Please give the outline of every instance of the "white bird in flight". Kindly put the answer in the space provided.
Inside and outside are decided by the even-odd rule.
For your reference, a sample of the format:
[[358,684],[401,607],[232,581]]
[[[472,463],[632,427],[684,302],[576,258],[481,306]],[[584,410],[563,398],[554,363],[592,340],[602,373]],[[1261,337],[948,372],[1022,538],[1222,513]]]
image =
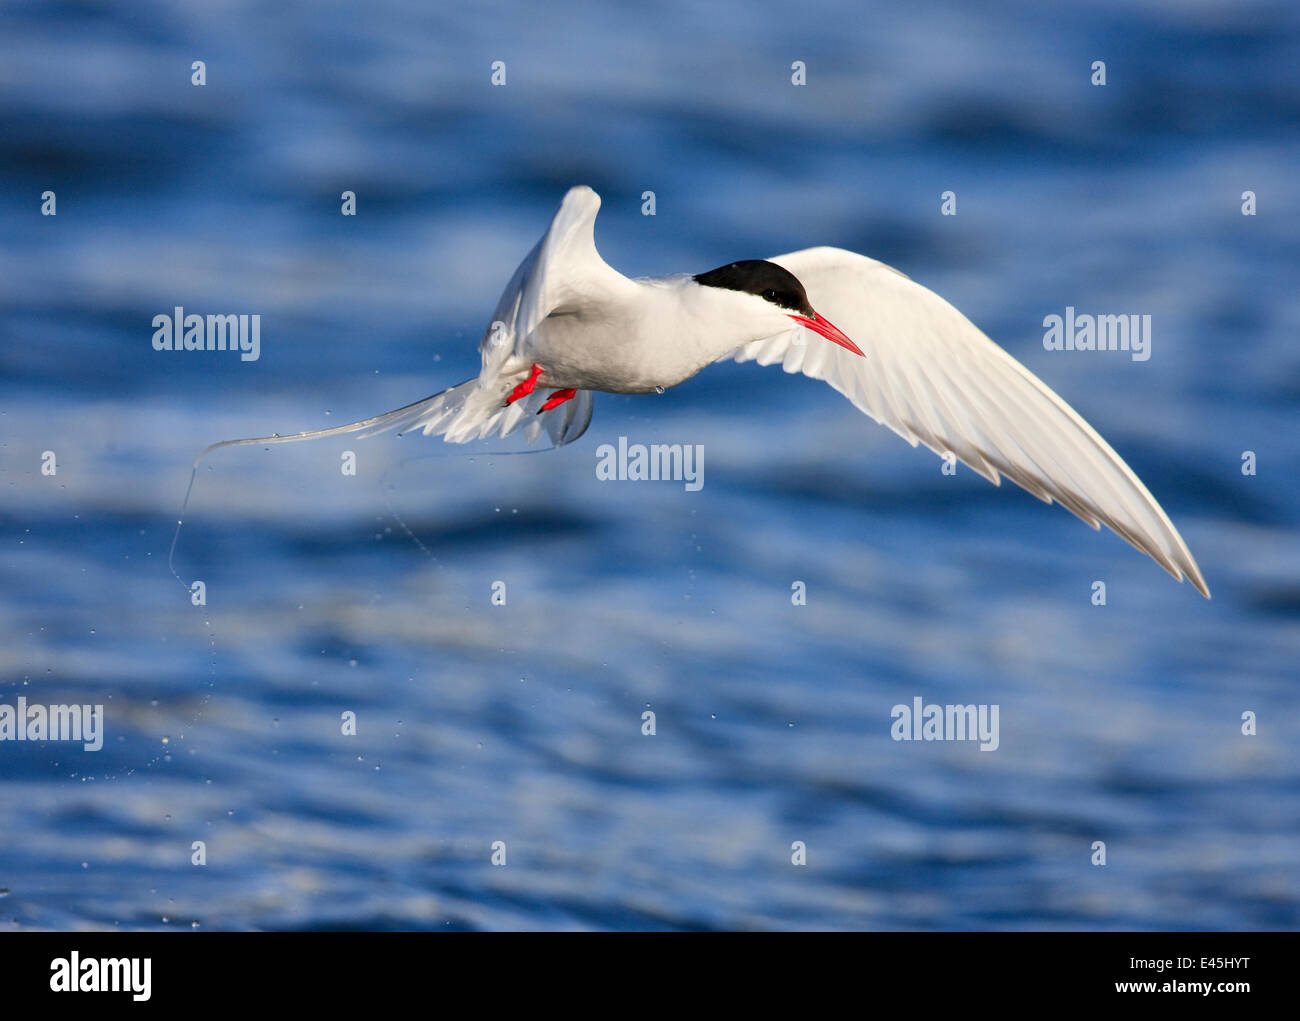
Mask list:
[[544,236],[515,270],[480,344],[483,365],[478,377],[384,415],[333,428],[215,443],[199,456],[224,446],[293,442],[348,433],[421,432],[456,443],[509,434],[523,426],[529,444],[545,429],[556,446],[576,441],[590,425],[594,390],[631,395],[664,391],[719,360],[752,361],[823,380],[872,418],[912,443],[958,459],[997,486],[1003,475],[1045,502],[1056,501],[1095,529],[1103,524],[1208,598],[1210,594],[1195,560],[1166,514],[1132,470],[1081,416],[946,301],[888,265],[836,247],[815,247],[763,260],[739,261],[702,274],[630,279],[605,264],[594,246],[594,225],[601,199],[590,187],[570,188]]

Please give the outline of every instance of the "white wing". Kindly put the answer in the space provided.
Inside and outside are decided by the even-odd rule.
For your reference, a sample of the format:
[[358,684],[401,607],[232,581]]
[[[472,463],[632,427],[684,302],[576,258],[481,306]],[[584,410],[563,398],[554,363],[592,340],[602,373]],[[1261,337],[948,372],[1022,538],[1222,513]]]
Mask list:
[[531,445],[544,429],[557,447],[574,441],[584,433],[592,417],[593,401],[590,391],[579,391],[573,399],[539,416],[537,411],[554,391],[542,388],[506,407],[504,401],[519,378],[502,374],[510,363],[529,367],[528,345],[539,324],[550,314],[585,296],[574,287],[611,277],[622,279],[599,257],[594,244],[594,222],[602,202],[590,187],[576,186],[567,192],[547,231],[520,264],[504,290],[480,344],[483,366],[479,378],[386,416],[366,428],[367,433],[401,427],[405,431],[423,430],[424,435],[443,435],[446,441],[460,443],[496,436],[506,436],[522,427]]
[[742,347],[726,357],[767,365],[780,362],[785,370],[824,380],[877,422],[889,427],[915,446],[920,442],[939,454],[949,452],[996,485],[1003,475],[1046,502],[1056,501],[1096,529],[1103,523],[1181,581],[1185,575],[1207,599],[1210,593],[1192,555],[1163,510],[1125,462],[1072,408],[943,299],[882,263],[845,250],[822,246],[771,258],[802,281],[814,309],[835,324],[864,351],[864,358],[799,329]]
[[486,331],[480,346],[486,366],[507,354],[526,355],[528,340],[547,316],[579,303],[599,298],[604,291],[621,289],[628,282],[605,263],[598,253],[594,241],[594,223],[602,201],[597,193],[588,186],[575,186],[567,192],[547,231],[518,267],[504,291],[493,316],[493,325]]
[[575,441],[588,429],[593,409],[592,393],[585,390],[558,407],[539,415],[540,407],[554,391],[543,388],[511,404],[504,403],[516,380],[500,372],[513,359],[525,358],[528,339],[547,315],[584,296],[572,284],[620,277],[601,260],[594,245],[594,223],[601,198],[588,186],[570,188],[546,233],[519,265],[504,291],[480,345],[483,367],[480,376],[388,413],[336,427],[289,434],[221,441],[202,451],[195,465],[214,450],[227,446],[289,443],[347,434],[367,437],[393,431],[443,437],[448,442],[463,443],[495,436],[504,437],[523,427],[526,441],[531,445],[544,429],[556,447]]
[[599,289],[626,282],[600,258],[594,243],[594,224],[602,200],[586,185],[569,189],[545,234],[522,261],[505,288],[480,344],[482,368],[479,378],[392,414],[366,429],[370,432],[401,427],[409,432],[419,427],[427,435],[442,435],[450,443],[507,435],[523,426],[530,445],[544,429],[557,447],[574,441],[588,429],[593,409],[592,393],[582,390],[566,403],[538,417],[539,408],[554,391],[543,388],[507,407],[503,400],[521,378],[509,369],[527,368],[531,364],[530,345],[537,328],[546,317],[598,293]]

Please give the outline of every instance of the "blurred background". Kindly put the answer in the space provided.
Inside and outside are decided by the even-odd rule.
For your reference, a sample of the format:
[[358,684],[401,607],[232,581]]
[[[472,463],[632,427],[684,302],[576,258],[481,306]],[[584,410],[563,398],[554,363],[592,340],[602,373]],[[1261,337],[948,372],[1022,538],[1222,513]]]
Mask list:
[[[106,746],[0,743],[0,928],[759,928],[1260,929],[1300,924],[1299,344],[1300,11],[1289,2],[912,4],[634,3],[39,2],[9,1],[0,18],[0,702],[103,703]],[[700,270],[822,243],[879,257],[946,297],[1088,418],[1141,476],[1183,533],[1215,594],[1209,603],[1110,534],[909,447],[821,384],[750,364],[717,366],[659,397],[598,396],[591,431],[563,450],[514,457],[412,437],[222,450],[201,468],[174,557],[180,578],[204,580],[208,605],[194,607],[166,560],[194,455],[213,440],[339,425],[411,402],[478,373],[477,343],[500,291],[574,183],[603,195],[597,245],[628,276]],[[891,741],[891,707],[913,699],[1001,705],[1001,747]],[[188,312],[261,314],[261,357],[153,351],[151,319],[180,305]],[[1042,320],[1065,310],[1152,315],[1152,358],[1044,351]],[[596,446],[618,439],[704,445],[705,486],[596,481]]]

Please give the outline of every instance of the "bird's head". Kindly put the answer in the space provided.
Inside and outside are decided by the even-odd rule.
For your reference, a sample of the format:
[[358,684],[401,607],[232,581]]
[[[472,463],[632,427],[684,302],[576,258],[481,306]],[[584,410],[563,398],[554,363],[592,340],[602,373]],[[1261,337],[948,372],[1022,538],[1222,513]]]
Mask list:
[[719,291],[719,296],[729,291],[727,314],[735,320],[734,325],[754,339],[772,336],[787,328],[786,319],[795,321],[836,344],[861,356],[862,352],[852,340],[812,308],[804,287],[792,273],[777,264],[761,260],[746,260],[732,263],[693,277],[696,284]]

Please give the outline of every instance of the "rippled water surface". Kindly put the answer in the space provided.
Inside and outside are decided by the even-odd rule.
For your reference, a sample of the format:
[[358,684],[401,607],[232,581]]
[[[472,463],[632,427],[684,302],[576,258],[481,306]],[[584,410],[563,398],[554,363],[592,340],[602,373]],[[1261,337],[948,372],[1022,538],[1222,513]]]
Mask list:
[[[1298,493],[1300,18],[1286,3],[898,5],[681,4],[251,4],[6,3],[0,21],[0,702],[103,703],[105,747],[0,742],[0,919],[7,928],[1292,928],[1300,921],[1300,566]],[[200,470],[175,557],[182,578],[204,580],[208,605],[195,608],[166,562],[193,455],[213,440],[336,425],[402,405],[477,373],[476,344],[501,288],[575,182],[603,194],[596,239],[607,261],[629,275],[695,271],[818,243],[880,257],[947,297],[1094,423],[1159,497],[1196,555],[1215,596],[1209,603],[1106,532],[907,446],[819,383],[751,365],[719,365],[659,397],[598,396],[591,431],[571,447],[522,457],[410,437],[221,451]],[[262,315],[262,357],[154,352],[150,321],[174,308]],[[1152,358],[1044,351],[1042,319],[1065,310],[1152,315]],[[1000,747],[890,739],[892,706],[925,701],[1000,705]],[[702,444],[706,484],[599,482],[595,449],[618,440]],[[356,191],[358,216],[339,216],[342,191]],[[1093,60],[1107,62],[1107,85],[1089,84]],[[38,215],[45,190],[57,194],[57,216]],[[190,85],[192,61],[206,61],[207,85]]]

